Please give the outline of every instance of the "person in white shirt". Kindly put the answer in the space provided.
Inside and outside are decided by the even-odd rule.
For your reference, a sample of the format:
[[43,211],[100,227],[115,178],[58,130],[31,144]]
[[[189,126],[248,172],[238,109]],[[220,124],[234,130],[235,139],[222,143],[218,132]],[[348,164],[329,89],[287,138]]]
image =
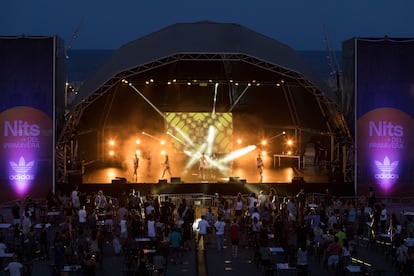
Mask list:
[[26,237],[29,232],[29,230],[32,224],[30,218],[27,214],[25,214],[23,215],[22,226],[22,232],[25,237]]
[[82,206],[82,207],[78,212],[79,224],[84,227],[85,225],[86,227],[87,217],[87,213],[85,207],[86,206]]
[[122,243],[127,240],[128,236],[127,221],[127,215],[124,215],[121,219],[119,223],[120,227],[120,236]]
[[151,215],[148,217],[147,224],[147,235],[152,241],[156,241],[156,230],[154,217],[155,216]]
[[216,230],[216,238],[217,250],[220,251],[221,251],[224,245],[224,235],[225,227],[226,223],[223,221],[221,216],[218,216],[218,220],[214,223],[214,226]]
[[262,190],[259,192],[258,201],[258,205],[260,208],[264,208],[266,206],[267,198],[267,197]]
[[202,247],[198,247],[205,249],[205,240],[207,232],[207,228],[209,227],[209,224],[207,220],[206,221],[204,214],[203,216],[202,214],[201,219],[198,223],[197,227],[198,233],[197,241],[197,245],[199,245],[201,238],[202,240]]
[[19,262],[17,260],[17,256],[15,253],[13,256],[13,260],[6,266],[4,270],[9,272],[9,275],[12,276],[19,276],[23,274],[21,274],[23,267],[23,265]]
[[237,217],[240,217],[242,215],[243,211],[244,204],[243,199],[241,194],[239,193],[237,197],[237,199],[235,205],[235,214],[233,214]]
[[75,210],[79,210],[80,208],[80,203],[78,187],[76,184],[75,187],[71,194],[71,198],[73,207]]
[[255,193],[252,193],[249,198],[249,207],[248,205],[249,213],[251,214],[256,206],[258,201]]

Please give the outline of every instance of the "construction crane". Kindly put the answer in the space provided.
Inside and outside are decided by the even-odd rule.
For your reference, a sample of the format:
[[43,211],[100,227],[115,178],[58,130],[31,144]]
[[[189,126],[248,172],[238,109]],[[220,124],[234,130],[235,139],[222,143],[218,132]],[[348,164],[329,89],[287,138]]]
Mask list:
[[65,50],[65,54],[66,58],[69,58],[68,54],[68,50],[72,49],[72,47],[74,42],[79,36],[80,31],[83,25],[84,21],[82,18],[81,20],[77,26],[70,39],[66,45]]

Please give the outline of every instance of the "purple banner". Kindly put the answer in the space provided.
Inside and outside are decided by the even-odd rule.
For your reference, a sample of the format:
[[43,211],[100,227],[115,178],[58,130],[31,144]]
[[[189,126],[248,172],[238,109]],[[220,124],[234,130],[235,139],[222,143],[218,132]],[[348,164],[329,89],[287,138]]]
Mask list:
[[33,198],[45,198],[49,190],[53,190],[54,176],[54,115],[55,37],[20,38],[2,37],[0,41],[0,99],[1,103],[0,116],[1,133],[0,138],[0,185],[1,191],[0,200],[5,201],[23,198],[29,196]]
[[357,152],[356,177],[358,195],[367,194],[370,187],[373,187],[377,194],[391,196],[414,196],[413,186],[414,176],[413,170],[414,152],[413,139],[414,130],[413,109],[414,97],[414,41],[379,41],[357,40],[356,47],[356,72],[357,88],[356,99],[357,133],[356,137],[357,145]]

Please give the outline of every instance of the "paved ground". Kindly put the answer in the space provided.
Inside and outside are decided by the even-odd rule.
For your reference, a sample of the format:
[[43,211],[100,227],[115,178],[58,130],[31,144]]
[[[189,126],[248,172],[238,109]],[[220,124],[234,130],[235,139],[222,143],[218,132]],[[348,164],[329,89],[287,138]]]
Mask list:
[[[166,275],[170,276],[177,275],[198,275],[202,276],[209,275],[217,276],[226,275],[264,275],[262,268],[256,266],[254,259],[254,250],[251,248],[241,248],[237,258],[232,258],[231,249],[226,247],[223,251],[218,252],[211,244],[206,251],[200,250],[194,250],[183,253],[183,264],[175,264],[170,262],[167,267]],[[372,265],[371,269],[377,269],[384,270],[385,275],[395,275],[395,270],[391,260],[380,247],[373,247],[361,243],[358,253],[358,258]],[[103,266],[97,269],[97,275],[107,276],[116,275],[123,275],[124,264],[124,260],[123,256],[115,256],[111,245],[109,244],[105,249],[105,254]],[[51,275],[52,271],[51,267],[52,261],[38,261],[33,264],[32,275]],[[336,275],[335,272],[328,271],[311,255],[309,258],[309,268],[311,271],[311,275]],[[60,275],[82,275],[73,272]]]

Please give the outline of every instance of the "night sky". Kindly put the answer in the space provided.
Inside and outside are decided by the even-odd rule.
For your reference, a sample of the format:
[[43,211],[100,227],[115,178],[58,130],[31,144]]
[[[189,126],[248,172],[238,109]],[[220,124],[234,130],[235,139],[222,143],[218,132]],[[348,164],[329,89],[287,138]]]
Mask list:
[[112,0],[73,0],[69,1],[55,0],[3,0],[0,4],[0,35],[57,35],[64,39],[68,48],[79,49],[116,49],[126,43],[175,23],[210,21],[222,23],[237,23],[288,45],[297,50],[341,50],[342,41],[355,37],[402,37],[407,38],[414,37],[414,17],[412,13],[414,9],[414,1],[408,0],[390,1],[386,0],[366,1],[357,0],[339,1],[302,0],[282,1],[212,0],[208,1],[188,0],[177,1],[169,0],[153,0],[149,1],[129,0],[116,1]]

